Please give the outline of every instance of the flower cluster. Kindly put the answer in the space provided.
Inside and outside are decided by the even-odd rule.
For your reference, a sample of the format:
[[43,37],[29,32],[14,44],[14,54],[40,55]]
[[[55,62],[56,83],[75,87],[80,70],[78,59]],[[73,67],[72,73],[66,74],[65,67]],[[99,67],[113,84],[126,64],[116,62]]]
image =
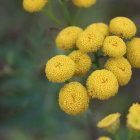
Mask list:
[[[48,0],[23,0],[23,8],[28,12],[32,12],[30,13],[35,12],[41,11],[44,7],[45,7],[48,2]],[[96,0],[72,0],[72,2],[75,6],[79,7],[83,7],[86,8],[90,7],[96,3]]]
[[[130,107],[129,112],[127,116],[127,126],[130,132],[128,136],[129,139],[133,139],[134,137],[134,140],[138,138],[140,135],[140,104],[136,103],[137,104],[134,104]],[[117,136],[116,134],[118,133],[120,126],[120,115],[122,114],[118,113],[114,113],[112,114],[111,114],[107,116],[100,121],[98,122],[97,127],[103,129],[103,130],[112,134],[115,136]]]
[[[92,24],[87,27],[83,30],[82,28],[75,26],[70,26],[65,28],[59,32],[56,38],[56,44],[57,48],[65,50],[71,50],[72,52],[66,56],[67,55],[58,55],[49,60],[46,65],[45,71],[48,79],[53,82],[65,82],[74,77],[80,77],[84,75],[92,69],[92,65],[97,67],[94,69],[87,79],[86,88],[83,90],[84,87],[79,83],[71,82],[63,87],[60,91],[59,102],[60,107],[67,113],[72,115],[76,115],[82,113],[88,108],[89,98],[96,98],[101,100],[105,100],[110,98],[118,93],[119,86],[123,86],[127,84],[130,80],[132,75],[132,67],[140,67],[140,38],[134,38],[130,40],[136,33],[136,27],[134,23],[129,19],[125,17],[116,17],[110,21],[110,24],[108,25],[104,23],[98,23]],[[105,63],[103,69],[99,69],[99,60],[101,57],[98,53],[102,54],[102,57],[106,56],[110,57]],[[129,37],[130,42],[126,42]],[[94,57],[92,61],[92,54],[94,54]],[[85,95],[88,98],[83,98]],[[86,101],[84,103],[83,99]],[[73,106],[72,108],[71,103]]]

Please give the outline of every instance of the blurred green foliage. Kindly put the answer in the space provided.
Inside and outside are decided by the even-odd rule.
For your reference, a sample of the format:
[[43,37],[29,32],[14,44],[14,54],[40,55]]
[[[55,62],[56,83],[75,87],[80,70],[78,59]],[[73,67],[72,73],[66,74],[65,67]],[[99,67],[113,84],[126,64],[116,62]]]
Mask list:
[[[60,50],[55,47],[55,43],[54,41],[57,33],[59,32],[60,28],[51,21],[47,16],[42,13],[31,14],[24,11],[22,7],[22,1],[16,0],[8,1],[10,0],[1,0],[0,9],[0,15],[1,19],[0,28],[0,140],[56,140],[54,139],[62,140],[92,140],[99,135],[104,133],[97,130],[96,125],[97,121],[104,116],[110,113],[119,112],[125,114],[122,116],[125,121],[125,115],[129,106],[134,102],[140,101],[139,89],[140,70],[134,70],[133,77],[129,85],[120,89],[119,94],[108,101],[102,101],[94,100],[91,104],[91,109],[93,113],[90,119],[86,118],[86,114],[74,117],[73,116],[69,116],[62,112],[59,107],[57,102],[59,89],[61,88],[63,84],[55,84],[48,81],[45,76],[44,69],[46,61],[56,54],[64,54],[65,52]],[[97,4],[89,9],[81,9],[81,15],[78,19],[78,26],[85,27],[94,22],[108,22],[113,16],[127,16],[134,19],[137,25],[140,21],[140,11],[139,13],[140,3],[136,0],[132,1],[122,0],[97,0]],[[58,1],[54,1],[54,11],[57,17],[65,23],[62,10],[58,5]],[[69,8],[73,15],[76,8],[69,1]],[[127,133],[125,129],[121,129],[124,136]],[[122,7],[127,4],[128,8]],[[136,9],[134,11],[130,10],[134,8]],[[125,126],[125,122],[122,122]]]

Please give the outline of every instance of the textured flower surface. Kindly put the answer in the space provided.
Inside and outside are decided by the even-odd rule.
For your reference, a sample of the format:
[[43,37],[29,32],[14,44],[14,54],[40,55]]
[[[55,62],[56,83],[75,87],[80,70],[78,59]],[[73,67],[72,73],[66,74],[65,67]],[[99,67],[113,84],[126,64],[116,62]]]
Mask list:
[[134,38],[129,42],[127,44],[127,57],[132,66],[136,68],[140,68],[140,38]]
[[60,90],[59,97],[59,104],[62,110],[68,114],[73,115],[78,115],[83,113],[84,112],[85,112],[89,105],[89,96],[88,96],[86,88],[81,84],[78,82],[72,82],[68,84],[67,84]]
[[92,63],[91,60],[90,56],[89,55],[78,50],[79,51],[73,51],[73,52],[69,54],[69,57],[75,62],[76,66],[76,70],[74,75],[77,76],[81,76],[85,74],[89,71],[90,68]]
[[86,29],[92,30],[92,31],[96,30],[100,32],[105,36],[108,36],[109,34],[109,28],[107,24],[101,23],[97,23],[89,25]]
[[121,37],[126,38],[130,38],[134,36],[135,36],[137,30],[136,26],[133,21],[128,18],[124,17],[115,17],[117,18],[113,18],[110,22],[109,28],[110,32]]
[[102,46],[104,38],[103,34],[98,31],[94,30],[96,31],[89,30],[85,30],[79,37],[76,44],[77,44],[77,46],[81,51],[86,52],[94,52],[96,51]]
[[42,10],[45,6],[47,4],[48,0],[23,0],[23,7],[26,11],[31,12],[36,12]]
[[97,124],[97,127],[104,129],[106,131],[111,132],[115,132],[119,129],[120,123],[120,118],[121,114],[119,113],[114,113],[112,114],[111,114],[107,116],[103,119]]
[[103,48],[102,49],[105,54],[110,56],[111,57],[118,57],[123,56],[126,52],[126,45],[124,41],[120,38],[117,36],[109,36],[107,37],[106,37],[103,44]]
[[103,69],[104,70],[97,70],[92,73],[88,78],[87,80],[87,84],[88,94],[93,98],[97,98],[103,100],[108,99],[113,96],[118,92],[118,88],[119,88],[118,82],[114,74],[111,72],[107,70]]
[[74,26],[70,26],[65,28],[58,34],[58,35],[56,39],[56,46],[61,49],[67,50],[71,49],[76,48],[76,43],[77,39],[82,32],[83,30],[82,28]]
[[47,62],[45,70],[47,78],[51,81],[54,82],[64,82],[72,77],[75,71],[75,65],[74,61],[67,56],[63,55],[58,55],[52,58]]
[[106,61],[108,62],[106,62],[104,67],[108,70],[112,72],[116,77],[118,81],[119,85],[124,86],[122,85],[126,85],[130,80],[132,75],[132,69],[130,64],[127,59],[123,58],[125,57],[120,57],[118,58],[111,58]]
[[86,8],[91,6],[95,4],[96,2],[96,0],[72,0],[73,4],[79,7],[85,7]]
[[111,140],[111,138],[103,136],[101,137],[100,137],[96,140]]

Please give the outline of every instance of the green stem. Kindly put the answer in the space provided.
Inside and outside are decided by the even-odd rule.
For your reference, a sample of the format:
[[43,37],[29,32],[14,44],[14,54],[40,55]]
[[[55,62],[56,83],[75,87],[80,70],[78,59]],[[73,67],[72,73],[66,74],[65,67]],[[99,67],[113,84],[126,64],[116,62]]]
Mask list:
[[65,27],[64,26],[53,14],[52,11],[51,11],[44,9],[42,12],[46,14],[51,20],[59,26],[61,27]]
[[114,133],[114,136],[116,140],[121,140],[120,135],[118,133]]
[[59,0],[59,2],[61,6],[63,9],[63,11],[65,19],[66,20],[68,25],[72,25],[72,21],[71,16],[68,9],[67,4],[65,0]]
[[127,138],[127,140],[132,140],[133,134],[132,130],[131,132],[130,130]]
[[80,15],[81,11],[82,8],[77,8],[75,14],[73,21],[73,24],[76,25],[77,23],[77,21]]

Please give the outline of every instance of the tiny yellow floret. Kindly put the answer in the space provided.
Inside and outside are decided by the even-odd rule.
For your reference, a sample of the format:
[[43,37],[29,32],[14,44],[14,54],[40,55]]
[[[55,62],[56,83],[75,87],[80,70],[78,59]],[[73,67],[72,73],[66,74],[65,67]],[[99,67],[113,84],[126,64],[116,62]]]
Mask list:
[[80,76],[84,75],[88,72],[90,68],[92,63],[91,60],[90,56],[89,55],[78,50],[77,51],[73,51],[73,52],[69,54],[69,57],[75,62],[76,66],[76,70],[74,76]]
[[133,21],[126,17],[115,17],[117,18],[113,18],[110,22],[109,28],[110,32],[121,37],[126,38],[130,38],[134,36],[135,36],[135,35],[137,31],[136,25],[135,25]]
[[59,104],[61,109],[65,112],[70,115],[78,115],[83,113],[84,112],[85,112],[89,105],[89,96],[88,96],[86,88],[81,84],[78,82],[70,82],[70,83],[65,85],[60,91],[59,96]]
[[132,74],[132,69],[130,64],[127,59],[123,57],[118,57],[120,58],[112,58],[108,59],[104,66],[105,68],[106,69],[112,72],[116,77],[118,81],[119,85],[123,86],[124,85],[128,84],[129,80],[130,81]]
[[104,137],[100,137],[96,140],[111,140],[111,138],[103,136]]
[[102,100],[108,99],[113,96],[118,92],[118,88],[119,88],[118,82],[114,74],[111,72],[107,70],[103,69],[104,70],[98,70],[94,71],[88,78],[87,81],[86,85],[87,84],[88,93],[92,98],[96,98]]
[[98,123],[97,126],[98,127],[108,132],[112,132],[111,133],[115,132],[119,129],[120,125],[120,118],[121,114],[119,113],[114,113],[112,114],[111,114],[107,116]]
[[139,68],[140,68],[140,38],[134,38],[129,42],[127,44],[127,57],[132,66],[132,67]]
[[96,0],[72,0],[73,4],[78,7],[85,7],[86,8],[91,6],[95,4],[96,2]]
[[72,49],[76,48],[76,42],[79,36],[83,31],[83,29],[79,27],[74,26],[70,26],[65,28],[58,34],[58,35],[56,39],[56,46],[61,49],[66,50]]
[[103,34],[98,31],[94,30],[96,31],[88,30],[86,30],[82,33],[81,33],[78,39],[76,45],[77,43],[77,46],[81,51],[86,52],[94,52],[96,51],[102,46],[104,38]]
[[65,81],[70,79],[74,74],[75,70],[75,64],[73,60],[71,59],[70,58],[70,57],[63,55],[58,55],[54,57],[49,60],[46,64],[45,72],[48,79],[53,82],[59,82],[57,83],[65,82]]
[[124,41],[120,38],[117,36],[109,36],[107,37],[106,37],[104,41],[103,46],[102,48],[105,55],[109,55],[111,57],[118,57],[123,56],[126,52],[126,45]]
[[23,0],[23,7],[26,11],[31,12],[37,12],[43,9],[47,3],[49,1],[47,0]]
[[108,36],[109,34],[109,28],[107,24],[101,23],[96,23],[89,25],[86,29],[92,30],[94,33],[94,30],[96,30],[100,32],[105,36]]

